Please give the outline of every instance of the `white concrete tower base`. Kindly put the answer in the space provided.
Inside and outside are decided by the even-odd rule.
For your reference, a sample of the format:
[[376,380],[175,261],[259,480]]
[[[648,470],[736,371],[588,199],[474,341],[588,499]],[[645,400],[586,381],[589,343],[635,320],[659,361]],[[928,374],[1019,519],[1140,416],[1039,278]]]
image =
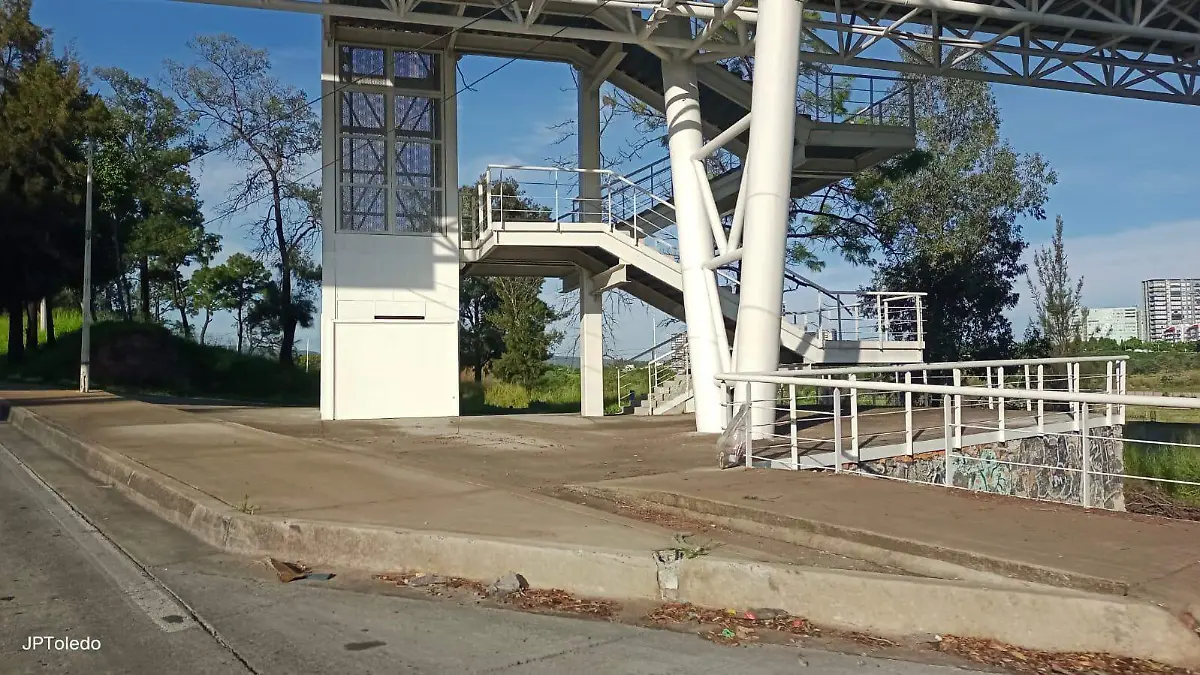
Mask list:
[[459,412],[458,364],[459,270],[456,127],[456,100],[445,95],[455,90],[454,53],[447,51],[422,51],[365,44],[339,44],[326,19],[322,85],[323,178],[321,415],[323,419],[364,419],[457,416]]
[[603,291],[596,288],[595,278],[583,268],[579,272],[579,302],[580,308],[578,345],[580,357],[581,385],[581,414],[585,417],[604,417],[603,381]]
[[[748,184],[741,198],[746,200],[739,311],[737,325],[736,367],[741,372],[771,372],[779,367],[780,334],[783,294],[783,283],[795,136],[796,100],[798,61],[803,5],[795,0],[759,0],[756,37],[751,132],[747,160]],[[753,435],[757,438],[768,437],[774,430],[777,385],[756,384],[751,387]]]
[[715,380],[720,363],[716,330],[717,319],[713,316],[703,264],[713,257],[714,242],[699,183],[692,160],[703,144],[696,72],[694,64],[686,60],[675,59],[662,64],[674,202],[677,226],[689,355],[694,396],[696,430],[703,433],[720,433],[726,424],[722,390]]

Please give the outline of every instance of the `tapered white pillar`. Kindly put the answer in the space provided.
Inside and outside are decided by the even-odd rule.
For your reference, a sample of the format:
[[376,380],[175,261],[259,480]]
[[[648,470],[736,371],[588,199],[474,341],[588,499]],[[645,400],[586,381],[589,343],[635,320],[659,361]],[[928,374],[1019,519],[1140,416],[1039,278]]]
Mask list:
[[703,202],[699,179],[691,161],[703,144],[695,65],[691,61],[673,60],[662,63],[670,159],[688,341],[697,432],[718,434],[724,428],[725,415],[722,405],[723,392],[715,380],[720,362],[715,320],[707,292],[706,271],[702,266],[714,253],[713,235]]
[[[593,278],[587,270],[579,269],[579,346],[581,377],[581,414],[585,417],[602,417],[604,413],[603,388],[603,294],[596,292]],[[601,169],[600,132],[600,108],[599,83],[590,84],[592,79],[586,72],[577,72],[579,84],[578,95],[578,140],[579,168],[587,170]],[[579,175],[579,220],[594,222],[603,220],[601,175],[594,172],[586,172]]]
[[[796,94],[801,24],[803,5],[795,0],[759,0],[755,47],[755,68],[752,95],[752,117],[747,167],[749,177],[744,196],[746,200],[739,311],[737,325],[736,367],[739,372],[771,372],[779,367],[780,333],[783,295],[783,281],[795,136]],[[763,438],[774,432],[776,384],[756,384],[751,387],[753,433],[756,438]]]
[[579,346],[581,381],[581,414],[585,417],[600,417],[604,416],[603,383],[603,294],[596,291],[594,278],[585,270],[580,269],[579,296]]

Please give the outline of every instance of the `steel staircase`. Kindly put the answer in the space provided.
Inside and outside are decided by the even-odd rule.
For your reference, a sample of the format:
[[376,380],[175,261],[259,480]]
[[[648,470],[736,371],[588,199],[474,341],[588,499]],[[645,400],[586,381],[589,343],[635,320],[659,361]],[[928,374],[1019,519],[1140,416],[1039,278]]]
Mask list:
[[[615,172],[601,171],[602,197],[589,201],[576,198],[578,177],[588,170],[541,167],[490,166],[474,220],[478,223],[462,241],[460,256],[464,275],[562,277],[565,291],[577,287],[580,272],[594,276],[603,290],[619,288],[678,320],[685,320],[681,271],[674,232],[673,205]],[[781,360],[785,363],[856,364],[909,363],[922,361],[923,331],[919,293],[833,292],[792,274],[791,289],[808,288],[818,300],[804,311],[789,311],[781,326]],[[649,400],[643,407],[656,414],[683,411],[690,396],[674,378],[653,378]],[[738,309],[738,283],[734,276],[721,270],[718,291],[723,317],[731,340]],[[514,179],[539,210],[512,210],[511,195],[502,191]],[[650,232],[643,214],[652,213],[657,228]]]

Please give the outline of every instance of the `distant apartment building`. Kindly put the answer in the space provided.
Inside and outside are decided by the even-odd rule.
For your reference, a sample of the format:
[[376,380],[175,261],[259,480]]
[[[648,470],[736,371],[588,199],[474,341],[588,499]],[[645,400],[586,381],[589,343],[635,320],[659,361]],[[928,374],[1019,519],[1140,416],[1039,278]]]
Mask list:
[[1109,338],[1121,343],[1130,339],[1140,338],[1141,332],[1141,311],[1136,307],[1115,307],[1111,308],[1088,308],[1087,321],[1084,334],[1090,339],[1099,338]]
[[1195,340],[1200,332],[1200,279],[1151,279],[1143,281],[1143,339],[1151,341],[1174,341]]

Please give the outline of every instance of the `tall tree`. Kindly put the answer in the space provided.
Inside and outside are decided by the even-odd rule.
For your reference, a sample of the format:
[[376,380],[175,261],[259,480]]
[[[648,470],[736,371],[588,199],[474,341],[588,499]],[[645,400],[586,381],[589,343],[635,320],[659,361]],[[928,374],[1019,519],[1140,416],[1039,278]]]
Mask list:
[[495,278],[473,277],[462,278],[460,285],[459,348],[460,366],[471,367],[475,382],[482,382],[484,373],[494,361],[503,355],[505,347],[504,334],[494,320],[501,306],[501,301],[495,285]]
[[83,248],[82,211],[84,139],[99,125],[101,108],[84,87],[82,68],[70,53],[57,56],[45,32],[29,19],[30,0],[0,0],[0,303],[10,316],[9,358],[14,362],[22,360],[25,343],[21,318],[27,304],[53,294],[67,284],[78,283]]
[[1064,226],[1062,216],[1057,216],[1055,226],[1055,232],[1049,245],[1035,252],[1034,261],[1037,282],[1027,275],[1027,280],[1035,308],[1035,318],[1038,331],[1050,345],[1053,356],[1064,356],[1070,354],[1077,344],[1086,338],[1087,311],[1082,302],[1084,278],[1073,280],[1070,274],[1063,238]]
[[270,273],[261,262],[243,253],[234,253],[222,264],[214,266],[203,266],[194,272],[189,282],[193,297],[192,304],[195,308],[205,311],[205,319],[201,329],[200,340],[202,345],[213,314],[225,310],[233,315],[236,332],[236,350],[242,352],[250,311],[259,295],[265,291],[270,280]]
[[[471,368],[476,382],[481,382],[485,371],[504,355],[510,340],[525,339],[514,334],[510,339],[496,319],[503,313],[512,318],[511,325],[518,325],[519,331],[536,330],[536,326],[526,326],[519,314],[528,310],[518,308],[536,308],[541,301],[539,295],[543,284],[541,278],[504,286],[509,302],[503,303],[499,287],[501,279],[471,276],[463,279],[460,285],[460,365]],[[493,181],[491,194],[495,195],[493,208],[507,213],[520,213],[523,220],[550,221],[550,211],[526,195],[515,178]],[[463,236],[472,239],[478,231],[479,186],[484,183],[482,177],[477,183],[459,188]],[[513,373],[538,370],[511,364],[505,372],[516,377],[524,377]],[[537,346],[529,354],[518,358],[536,358]],[[544,334],[546,324],[541,327]]]
[[[1015,346],[1011,326],[1003,313],[1017,304],[1016,280],[1027,271],[1021,259],[1026,244],[1021,235],[1022,218],[1043,219],[1049,187],[1057,178],[1040,154],[1021,154],[1000,137],[1000,113],[990,86],[980,80],[922,77],[912,79],[917,112],[917,151],[862,173],[841,185],[840,199],[830,199],[811,221],[816,229],[860,228],[869,234],[861,253],[869,255],[877,246],[882,259],[875,272],[875,287],[880,290],[924,292],[926,359],[932,361],[1003,357]],[[973,56],[962,66],[983,70],[982,59]]]
[[293,296],[297,262],[306,259],[320,231],[317,187],[304,182],[309,175],[308,162],[319,148],[321,126],[303,91],[284,84],[271,74],[271,63],[267,51],[250,47],[227,35],[197,37],[190,44],[199,62],[190,66],[167,62],[175,92],[222,151],[246,171],[245,177],[232,189],[228,206],[230,214],[265,203],[261,216],[250,219],[263,255],[276,270],[275,313],[280,331],[279,358],[282,364],[293,366],[295,332],[301,317],[291,316],[297,305]]
[[494,371],[501,380],[521,385],[529,389],[534,387],[547,370],[547,361],[552,355],[552,350],[563,338],[562,332],[550,329],[551,325],[561,317],[539,297],[544,280],[540,278],[497,278],[494,283],[500,301],[499,306],[492,316],[492,321],[503,332],[504,352],[494,364]]
[[[214,252],[215,236],[206,234],[197,196],[198,186],[189,171],[189,163],[204,144],[192,133],[196,115],[181,110],[176,102],[146,81],[118,68],[98,69],[97,75],[112,89],[106,100],[110,114],[108,132],[101,140],[96,163],[101,186],[99,206],[114,222],[114,252],[120,272],[115,288],[119,308],[129,320],[134,310],[128,272],[136,267],[138,279],[139,313],[143,321],[151,320],[152,284],[156,281],[165,285],[174,305],[182,309],[179,288],[186,283],[177,269],[192,262],[202,262]],[[186,312],[181,315],[181,326],[188,331]]]

